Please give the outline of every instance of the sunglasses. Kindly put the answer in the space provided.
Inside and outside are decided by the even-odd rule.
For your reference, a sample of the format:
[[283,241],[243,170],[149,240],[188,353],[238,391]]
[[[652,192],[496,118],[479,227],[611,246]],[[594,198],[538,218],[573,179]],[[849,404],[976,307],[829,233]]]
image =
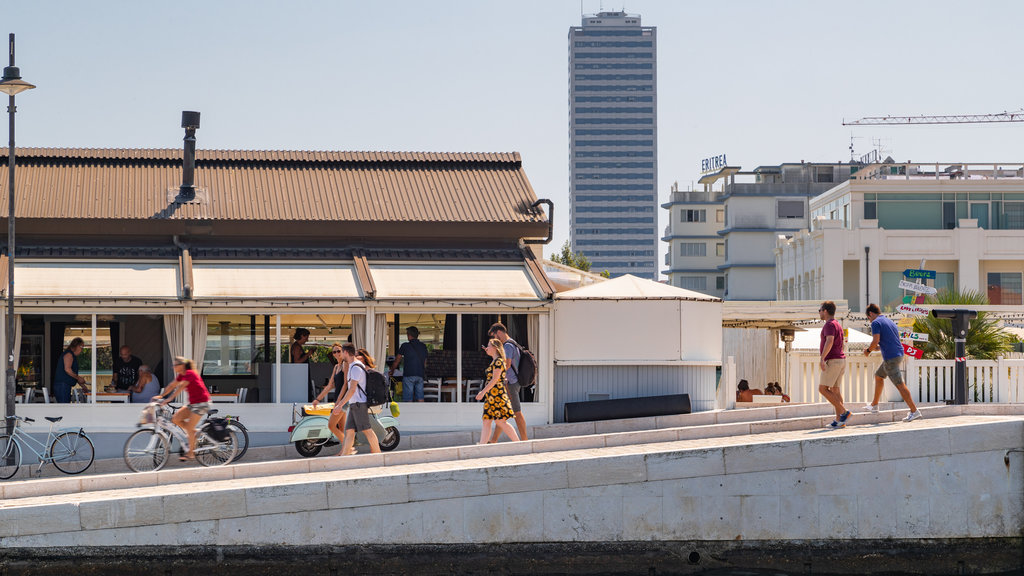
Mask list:
[[339,350],[332,350],[331,353],[334,354],[338,354],[342,353],[342,350],[338,349]]

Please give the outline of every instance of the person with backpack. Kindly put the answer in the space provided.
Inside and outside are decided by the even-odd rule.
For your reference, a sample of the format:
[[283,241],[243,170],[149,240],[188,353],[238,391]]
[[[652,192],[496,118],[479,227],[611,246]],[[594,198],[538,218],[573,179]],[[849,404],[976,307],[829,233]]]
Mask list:
[[[507,329],[504,324],[499,322],[492,325],[488,332],[488,337],[496,339],[502,344],[507,374],[507,380],[506,389],[512,408],[519,435],[518,439],[527,440],[527,431],[525,418],[522,413],[520,399],[520,387],[532,384],[532,373],[530,382],[520,381],[522,359],[526,354],[520,345],[508,336]],[[497,442],[501,431],[496,427],[489,441],[491,443]]]
[[360,349],[358,357],[355,345],[347,343],[342,346],[342,359],[348,364],[347,377],[347,387],[344,391],[344,396],[338,399],[339,404],[349,403],[349,411],[345,426],[344,441],[340,455],[347,455],[352,453],[356,433],[362,432],[369,444],[372,453],[380,453],[379,441],[371,426],[366,392],[367,368],[371,369],[375,367],[374,360],[367,351]]
[[519,439],[514,428],[508,423],[508,419],[513,417],[513,410],[505,387],[506,373],[506,360],[504,356],[504,347],[498,339],[491,339],[484,348],[485,352],[491,357],[492,361],[486,371],[486,383],[475,399],[484,401],[483,420],[480,444],[495,442],[503,430],[514,442]]

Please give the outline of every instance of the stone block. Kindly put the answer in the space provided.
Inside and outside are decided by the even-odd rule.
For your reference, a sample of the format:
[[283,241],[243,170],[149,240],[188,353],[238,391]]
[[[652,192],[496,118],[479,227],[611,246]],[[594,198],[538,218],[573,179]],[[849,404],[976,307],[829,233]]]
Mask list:
[[830,404],[826,403],[814,403],[812,404],[804,404],[782,405],[775,407],[776,414],[776,418],[783,419],[791,419],[830,415],[835,413]]
[[569,488],[614,484],[637,483],[645,481],[646,477],[645,457],[641,455],[621,456],[571,460],[567,461],[568,471]]
[[151,524],[160,524],[164,522],[163,509],[163,498],[159,496],[150,496],[87,501],[79,503],[79,511],[82,529],[91,530],[128,527]]
[[606,499],[601,497],[581,495],[570,489],[567,496],[545,494],[544,513],[544,540],[551,542],[581,541],[600,542],[620,540],[622,531],[622,499]]
[[967,490],[967,476],[973,471],[963,469],[961,459],[954,456],[936,456],[929,458],[929,474],[930,482],[929,491],[934,495],[963,495]]
[[[212,542],[219,546],[244,546],[252,543],[252,539],[250,535],[259,530],[259,516],[246,517],[230,518],[222,519],[217,521],[216,532],[216,539]],[[166,541],[160,544],[166,545]]]
[[[386,519],[386,529],[388,542],[396,545],[407,544],[414,544],[422,542],[424,538],[424,512],[427,502],[414,502],[403,504],[396,504],[387,506],[382,517]],[[436,541],[437,545],[444,542]]]
[[737,423],[741,422],[746,423],[757,421],[774,420],[776,417],[776,407],[748,408],[722,411],[717,413],[717,424],[724,424]]
[[[208,467],[190,468],[164,469],[155,473],[158,477],[157,485],[166,485],[208,481],[213,480],[230,480],[235,478],[235,473],[234,466]],[[171,458],[175,458],[172,454]]]
[[81,530],[80,509],[77,503],[60,503],[58,504],[44,504],[37,506],[23,506],[8,508],[0,508],[0,537],[4,538],[14,536],[76,531]]
[[452,498],[452,499],[423,502],[419,504],[422,509],[422,531],[417,538],[417,543],[430,544],[458,544],[466,541],[465,526],[465,513],[462,498]]
[[960,416],[963,412],[963,406],[959,405],[942,405],[938,406],[920,406],[918,407],[925,419]]
[[534,432],[533,439],[556,438],[560,438],[595,434],[595,422],[579,422],[577,423],[565,423],[553,424],[541,427],[537,427]]
[[245,489],[245,507],[250,515],[261,515],[315,510],[319,510],[325,507],[327,502],[327,491],[323,482],[311,482],[309,483],[281,484],[262,486],[256,486]]
[[742,498],[735,496],[705,496],[700,499],[699,505],[700,523],[700,539],[707,540],[735,540],[743,537],[740,522],[742,512],[741,507]]
[[554,438],[531,441],[530,444],[534,453],[540,453],[556,451],[593,449],[605,447],[605,436],[601,435],[591,435],[589,436],[577,436],[561,438]]
[[817,495],[817,483],[819,476],[808,469],[800,468],[802,469],[795,469],[779,470],[774,472],[780,496],[793,496],[812,497]]
[[313,473],[320,472],[327,472],[345,470],[359,470],[371,468],[381,467],[385,465],[383,452],[375,454],[360,454],[342,457],[311,458],[307,460],[309,467],[309,472]]
[[486,496],[470,497],[462,499],[463,521],[465,542],[482,543],[500,542],[504,540],[505,508],[503,495],[490,495]]
[[724,451],[720,449],[709,449],[705,450],[685,450],[652,454],[647,454],[645,458],[647,480],[652,481],[718,475],[725,474],[725,464]]
[[[180,546],[209,546],[211,542],[215,542],[217,531],[217,522],[214,520],[206,520],[208,521],[189,522],[178,524],[171,524],[167,526],[174,529],[174,541]],[[131,544],[136,545],[133,539]]]
[[885,539],[897,537],[897,497],[881,489],[872,493],[858,495],[857,506],[857,516],[858,526],[857,537],[863,539]]
[[881,458],[897,460],[924,456],[943,455],[950,455],[950,434],[948,428],[915,428],[916,422],[902,424],[896,433],[889,431],[879,434],[879,448]]
[[879,456],[878,436],[873,434],[856,435],[824,436],[814,439],[801,442],[804,466],[809,467],[862,462],[878,462]]
[[891,466],[892,474],[888,485],[894,494],[920,494],[929,492],[931,484],[931,469],[930,465],[931,457],[909,458],[901,460],[895,460],[883,461],[883,465]]
[[[71,493],[77,493],[81,491],[81,477],[68,478],[41,479],[31,480],[20,480],[3,485],[3,495],[5,499],[17,499]],[[17,477],[22,477],[25,473],[27,466],[22,466]]]
[[622,497],[622,526],[621,539],[627,541],[648,541],[665,539],[663,520],[663,498],[650,496],[627,496]]
[[208,470],[222,470],[233,473],[232,477],[237,479],[294,474],[304,474],[309,472],[311,459],[305,459],[298,460],[288,460],[246,463],[240,463],[236,465],[227,467],[212,468]]
[[292,512],[294,513],[270,514],[258,516],[258,528],[256,532],[249,535],[249,545],[266,546],[295,546],[308,544],[312,538],[312,532],[309,512]]
[[618,446],[631,446],[646,443],[655,443],[674,442],[678,440],[678,431],[675,429],[663,429],[659,430],[652,430],[612,434],[604,436],[604,444],[609,447]]
[[543,540],[544,520],[544,492],[525,492],[505,494],[502,498],[504,513],[504,542],[539,542]]
[[656,417],[646,417],[598,421],[594,422],[595,434],[605,434],[623,432],[630,432],[655,429],[657,425]]
[[972,537],[968,524],[970,498],[968,494],[958,494],[936,493],[929,494],[929,533],[936,538],[967,538]]
[[930,496],[927,490],[923,489],[916,493],[904,494],[897,494],[895,506],[897,523],[896,528],[896,538],[927,538],[932,537],[930,530]]
[[349,508],[404,503],[408,502],[410,497],[408,478],[405,474],[404,475],[382,476],[366,478],[356,478],[326,482],[328,508]]
[[456,497],[488,495],[489,491],[488,477],[486,469],[480,468],[410,474],[408,478],[410,501],[433,500],[440,500]]
[[800,442],[781,442],[779,443],[760,443],[737,446],[728,446],[724,448],[725,472],[730,474],[803,467]]
[[672,481],[665,481],[665,494],[662,499],[662,517],[663,535],[658,539],[671,540],[700,540],[705,538],[702,526],[700,505],[703,497],[684,490],[668,489],[667,485]]
[[130,474],[115,474],[91,476],[83,476],[75,480],[79,485],[77,489],[70,489],[74,486],[67,486],[67,490],[59,493],[90,492],[94,491],[136,488],[157,485],[158,474],[152,473],[134,473]]
[[821,417],[810,417],[808,418],[794,418],[781,420],[777,421],[779,432],[797,431],[806,430],[818,427],[821,423]]
[[740,497],[740,511],[739,534],[746,540],[773,540],[789,537],[781,526],[780,495],[749,495]]
[[453,432],[409,435],[402,438],[402,444],[408,444],[410,450],[415,450],[459,446],[472,444],[474,442],[472,431],[457,431]]
[[758,421],[749,423],[750,429],[750,434],[763,434],[774,433],[780,431],[780,422],[776,420],[770,420],[766,421]]
[[171,523],[189,522],[205,520],[214,520],[247,516],[246,491],[242,489],[227,489],[225,490],[206,490],[190,492],[181,492],[164,496],[164,521]]
[[858,537],[858,497],[853,494],[834,494],[830,495],[819,495],[817,499],[818,507],[818,524],[819,532],[818,537],[824,539],[850,539]]
[[410,450],[406,451],[390,452],[384,454],[384,461],[386,466],[413,464],[449,460],[455,460],[459,459],[459,447],[453,447]]
[[779,522],[780,530],[787,539],[800,540],[811,540],[819,537],[818,517],[818,505],[817,496],[813,495],[808,496],[798,495],[780,495],[779,500]]
[[661,429],[684,427],[706,425],[712,425],[717,423],[717,414],[711,411],[686,414],[666,415],[654,417],[656,422],[655,427]]
[[310,526],[314,528],[324,526],[326,533],[315,529],[311,530],[310,543],[321,545],[348,545],[368,543],[373,544],[378,544],[384,541],[384,532],[382,526],[385,515],[404,505],[396,505],[333,509],[309,512]]
[[488,458],[528,454],[536,449],[531,445],[535,442],[529,441],[527,442],[501,442],[494,444],[463,446],[456,448],[458,455],[458,459],[465,459]]
[[528,492],[540,490],[552,490],[568,488],[568,470],[566,462],[561,461],[524,465],[515,465],[491,467],[487,471],[490,494],[503,494],[517,492]]
[[992,450],[1018,448],[1022,447],[1022,434],[1024,434],[1024,421],[989,422],[979,425],[949,427],[951,449],[952,453],[982,452]]

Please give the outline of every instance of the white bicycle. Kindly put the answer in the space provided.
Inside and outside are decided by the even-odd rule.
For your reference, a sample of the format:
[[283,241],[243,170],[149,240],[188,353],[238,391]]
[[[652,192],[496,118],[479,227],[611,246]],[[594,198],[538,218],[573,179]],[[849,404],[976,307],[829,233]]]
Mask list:
[[[150,403],[143,409],[142,420],[139,425],[143,427],[131,435],[126,442],[124,449],[124,459],[128,467],[135,472],[155,471],[163,468],[168,461],[173,441],[177,439],[179,450],[183,453],[188,444],[187,434],[171,420],[177,406]],[[228,464],[236,455],[238,442],[235,432],[229,428],[218,431],[215,425],[207,419],[196,431],[195,459],[204,466],[216,466]]]

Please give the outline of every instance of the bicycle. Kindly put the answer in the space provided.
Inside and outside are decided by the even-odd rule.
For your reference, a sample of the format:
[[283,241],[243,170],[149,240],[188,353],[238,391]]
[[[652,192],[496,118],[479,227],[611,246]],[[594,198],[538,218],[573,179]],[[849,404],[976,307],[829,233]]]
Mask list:
[[17,473],[22,463],[22,455],[25,450],[32,452],[40,459],[36,470],[38,476],[46,462],[51,462],[61,472],[72,475],[82,473],[90,467],[94,460],[95,452],[93,443],[82,429],[62,428],[55,431],[54,427],[63,417],[44,417],[51,423],[45,443],[37,440],[21,429],[21,422],[34,423],[35,419],[14,415],[6,418],[14,421],[13,433],[0,435],[0,479],[9,479]]
[[[227,427],[235,432],[236,440],[238,439],[237,452],[231,461],[234,462],[239,461],[247,451],[249,443],[249,437],[247,429],[240,421],[239,416],[224,415],[223,418]],[[218,409],[211,409],[200,423],[200,427],[208,421],[208,419],[218,413]]]
[[[187,434],[170,419],[178,406],[150,403],[143,411],[143,417],[139,425],[145,427],[133,433],[126,441],[123,454],[127,465],[133,472],[154,471],[162,469],[168,461],[172,442],[177,439],[183,453],[188,444]],[[225,428],[226,440],[218,441],[211,435],[213,424],[207,419],[196,431],[195,459],[204,466],[226,465],[235,458],[237,450],[237,438],[234,431],[229,428]]]

